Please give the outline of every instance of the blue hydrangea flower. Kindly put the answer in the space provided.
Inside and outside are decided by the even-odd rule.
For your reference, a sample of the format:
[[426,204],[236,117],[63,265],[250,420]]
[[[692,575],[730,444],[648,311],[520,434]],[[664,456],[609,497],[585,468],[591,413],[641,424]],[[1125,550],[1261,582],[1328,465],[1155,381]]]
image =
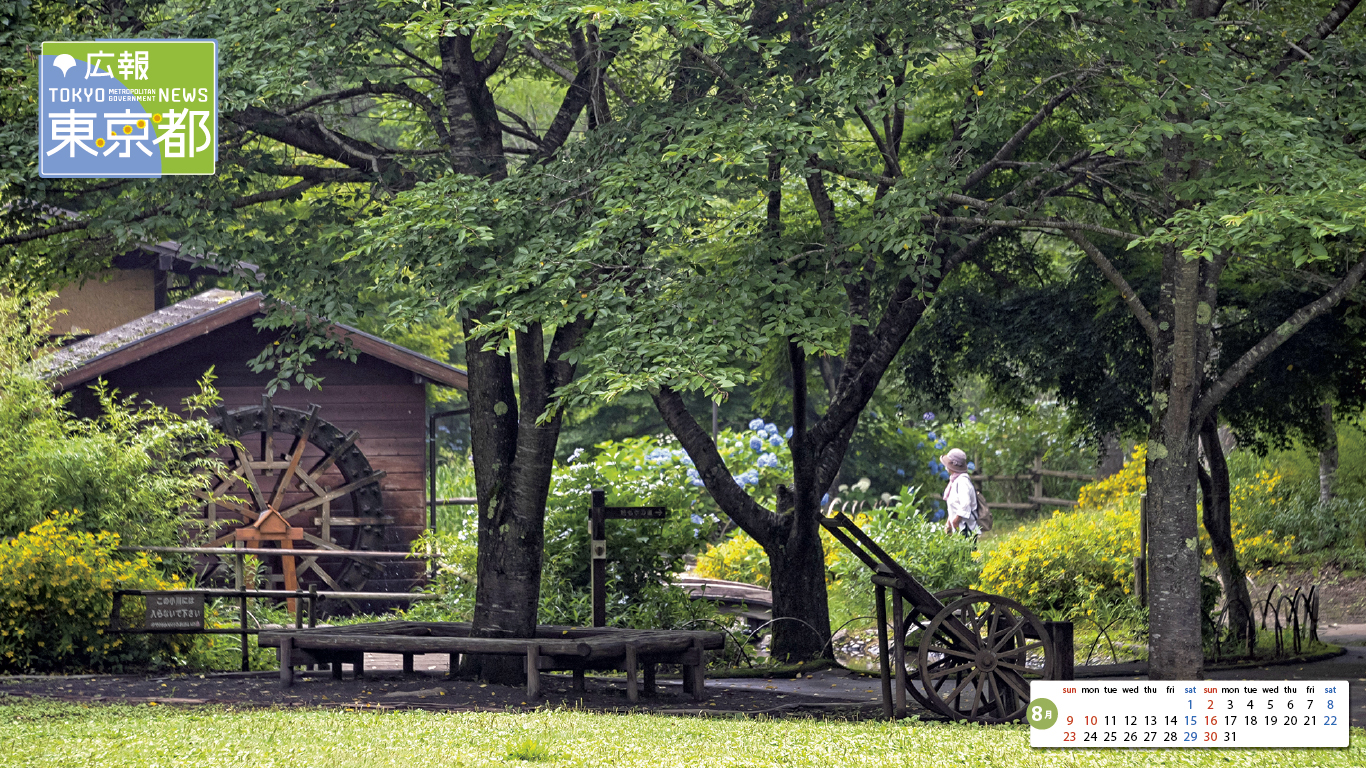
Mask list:
[[937,440],[938,438],[937,434],[933,431],[927,432],[927,437],[931,440]]
[[757,452],[762,451],[763,445],[763,441],[757,436],[750,439],[749,443],[749,447],[753,450]]
[[820,503],[822,507],[823,507],[829,503],[830,497],[828,493],[823,495]]
[[635,471],[643,471],[643,467],[640,465],[636,465],[634,468]]
[[699,474],[695,467],[690,467],[687,471],[687,476],[691,479],[695,479],[701,476]]
[[977,421],[977,416],[975,414],[968,416],[968,420],[972,423],[976,423]]
[[772,435],[776,435],[778,431],[778,427],[773,423],[768,423],[763,426],[763,431]]
[[695,487],[702,487],[705,485],[703,480],[699,477],[690,480],[690,484]]
[[702,525],[704,521],[700,515],[696,514],[692,514],[690,520],[695,525]]
[[944,449],[946,446],[946,442],[942,440],[938,440],[940,441],[936,441],[935,446],[936,449]]
[[790,426],[784,434],[784,438],[790,439],[793,434],[793,427]]
[[764,453],[759,458],[756,465],[761,468],[777,468],[781,465],[775,454],[771,453]]
[[897,475],[903,477],[906,475],[905,470],[901,468],[897,468],[896,471]]
[[757,470],[751,469],[735,477],[736,484],[742,487],[749,485],[753,485],[757,484],[759,480]]
[[925,446],[925,441],[921,441],[917,443],[917,448],[924,448]]
[[976,466],[974,462],[969,462],[967,465],[968,470],[972,471],[976,471]]
[[899,434],[903,434],[903,429],[899,427],[897,429],[897,433]]
[[779,447],[783,445],[783,438],[773,435],[768,441],[771,446],[775,447]]
[[756,431],[762,429],[764,425],[764,422],[762,418],[756,418],[751,420],[748,424],[748,429]]
[[694,463],[690,456],[685,455],[681,457],[681,461],[685,464],[691,467]]
[[932,412],[926,412],[923,416],[923,420],[928,421],[933,421],[935,418],[935,414]]
[[942,510],[937,510],[932,519],[934,521],[941,521],[946,517],[946,513]]

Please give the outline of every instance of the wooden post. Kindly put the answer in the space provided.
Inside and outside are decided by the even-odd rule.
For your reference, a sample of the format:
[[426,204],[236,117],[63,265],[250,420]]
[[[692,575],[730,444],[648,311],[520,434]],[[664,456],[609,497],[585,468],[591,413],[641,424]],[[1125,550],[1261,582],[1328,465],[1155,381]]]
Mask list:
[[[285,589],[298,591],[298,585],[295,556],[282,554],[281,558]],[[288,598],[286,602],[288,611],[297,613],[298,607],[298,602],[296,598]],[[286,538],[279,541],[278,546],[282,549],[293,550],[293,541]]]
[[643,693],[647,696],[654,696],[656,693],[656,687],[657,665],[652,662],[644,663],[644,672]]
[[1074,680],[1074,624],[1069,621],[1045,621],[1045,628],[1052,641],[1057,658],[1054,667],[1054,679],[1067,681]]
[[606,627],[605,588],[606,571],[605,494],[604,489],[591,489],[590,525],[591,575],[592,623],[595,627]]
[[458,672],[460,659],[460,655],[456,653],[449,654],[448,665],[449,666],[448,675],[454,677]]
[[586,692],[586,679],[585,670],[581,668],[577,668],[572,671],[573,679],[573,689],[575,692],[582,693]]
[[884,716],[890,719],[893,715],[892,686],[886,620],[886,588],[880,585],[875,585],[876,616],[878,636],[879,660]]
[[539,667],[540,647],[535,644],[528,644],[526,654],[526,693],[529,702],[540,698],[540,677]]
[[280,671],[280,681],[282,689],[291,687],[294,681],[294,675],[292,654],[293,638],[287,636],[281,642],[278,649],[278,655]]
[[315,628],[317,620],[316,608],[318,599],[317,584],[311,584],[309,588],[309,597],[308,624],[309,628]]
[[1037,499],[1043,497],[1043,474],[1042,476],[1043,465],[1041,456],[1036,456],[1033,466],[1033,497]]
[[907,705],[906,701],[908,680],[906,675],[905,652],[905,622],[903,600],[899,589],[893,588],[892,593],[893,625],[893,657],[895,665],[896,684],[894,711],[894,717],[898,719],[906,717],[907,711]]
[[363,680],[365,675],[364,652],[362,651],[358,653],[356,662],[353,664],[354,676],[355,680]]
[[[302,629],[303,625],[303,604],[301,599],[294,599],[292,609],[295,615],[295,629]],[[296,593],[302,598],[302,590],[296,590]]]
[[638,672],[638,661],[636,644],[628,643],[625,648],[625,659],[624,663],[626,675],[628,701],[633,704],[638,703],[640,696],[637,676]]
[[[706,699],[705,687],[706,657],[701,638],[694,637],[693,648],[696,655],[696,664],[691,667],[692,685],[692,696],[695,701],[702,701]],[[685,669],[685,674],[690,670]]]
[[338,661],[333,661],[330,665],[330,672],[332,680],[342,680],[343,678],[342,662]]
[[[245,672],[250,671],[250,659],[247,628],[248,630],[247,599],[244,595],[240,600],[239,610],[240,614],[240,625],[241,633],[240,637],[241,659],[241,671]],[[241,555],[238,555],[239,563],[241,562]]]

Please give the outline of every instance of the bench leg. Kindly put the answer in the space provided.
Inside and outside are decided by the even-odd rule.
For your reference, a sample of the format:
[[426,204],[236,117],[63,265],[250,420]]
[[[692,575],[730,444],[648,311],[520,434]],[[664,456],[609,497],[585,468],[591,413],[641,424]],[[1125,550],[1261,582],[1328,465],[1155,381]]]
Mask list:
[[293,657],[293,639],[289,637],[285,637],[281,642],[277,652],[280,670],[280,681],[282,689],[291,687],[294,681]]
[[353,664],[354,676],[356,680],[363,680],[365,672],[364,665],[364,653],[360,652],[355,663]]
[[343,676],[342,663],[338,661],[334,661],[330,663],[330,672],[332,680],[342,680]]
[[644,664],[644,670],[643,693],[647,696],[654,696],[656,693],[656,683],[657,665],[653,662]]
[[449,668],[449,674],[452,678],[458,673],[460,662],[460,655],[457,653],[451,653],[448,660]]
[[403,653],[403,672],[406,674],[412,674],[414,671],[414,654],[410,653]]
[[586,692],[586,679],[585,670],[581,669],[575,669],[572,671],[573,677],[573,690],[576,692],[582,693]]
[[633,644],[627,644],[625,651],[625,668],[627,683],[627,697],[629,702],[634,704],[639,702],[640,695],[638,681],[638,666],[637,649]]
[[701,640],[694,639],[693,647],[698,663],[689,670],[685,667],[685,677],[692,676],[691,693],[695,701],[702,701],[706,699],[705,688],[705,678],[707,658]]
[[527,646],[526,661],[527,684],[526,689],[528,701],[534,701],[540,698],[540,682],[539,661],[540,653],[538,645],[532,644]]

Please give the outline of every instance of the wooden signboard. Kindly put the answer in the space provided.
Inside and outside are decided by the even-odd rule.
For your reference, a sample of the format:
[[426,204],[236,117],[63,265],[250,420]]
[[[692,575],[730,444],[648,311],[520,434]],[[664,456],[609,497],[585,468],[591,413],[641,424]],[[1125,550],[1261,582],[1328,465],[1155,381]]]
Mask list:
[[145,630],[202,630],[204,626],[204,595],[200,593],[176,592],[165,592],[146,595],[147,607]]
[[664,507],[641,506],[637,507],[604,506],[604,519],[664,519],[667,515],[668,509]]

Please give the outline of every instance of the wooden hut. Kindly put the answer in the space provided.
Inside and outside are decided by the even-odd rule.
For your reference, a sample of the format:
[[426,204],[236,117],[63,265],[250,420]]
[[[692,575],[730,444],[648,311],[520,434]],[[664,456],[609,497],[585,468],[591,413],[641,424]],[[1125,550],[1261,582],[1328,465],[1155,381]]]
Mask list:
[[[320,359],[309,370],[324,380],[321,388],[310,391],[298,386],[267,395],[271,372],[254,373],[248,363],[281,336],[277,331],[258,329],[254,322],[264,314],[262,294],[210,290],[72,344],[53,355],[49,377],[57,390],[72,392],[71,408],[80,415],[96,415],[99,405],[89,385],[100,378],[119,391],[175,410],[197,387],[197,382],[212,367],[224,406],[213,416],[223,429],[239,439],[249,456],[224,454],[240,475],[254,475],[260,492],[236,486],[233,493],[259,509],[295,510],[293,523],[303,528],[303,547],[404,551],[425,526],[426,384],[467,389],[464,371],[339,323],[329,326],[328,334],[343,338],[356,354],[356,360]],[[405,590],[419,573],[413,562],[375,566],[352,560],[350,569],[315,564],[311,578],[304,557],[299,580],[329,582],[321,587]],[[231,504],[207,504],[203,513],[225,529],[252,520]],[[288,487],[275,494],[266,476]],[[277,567],[275,581],[284,581]]]

